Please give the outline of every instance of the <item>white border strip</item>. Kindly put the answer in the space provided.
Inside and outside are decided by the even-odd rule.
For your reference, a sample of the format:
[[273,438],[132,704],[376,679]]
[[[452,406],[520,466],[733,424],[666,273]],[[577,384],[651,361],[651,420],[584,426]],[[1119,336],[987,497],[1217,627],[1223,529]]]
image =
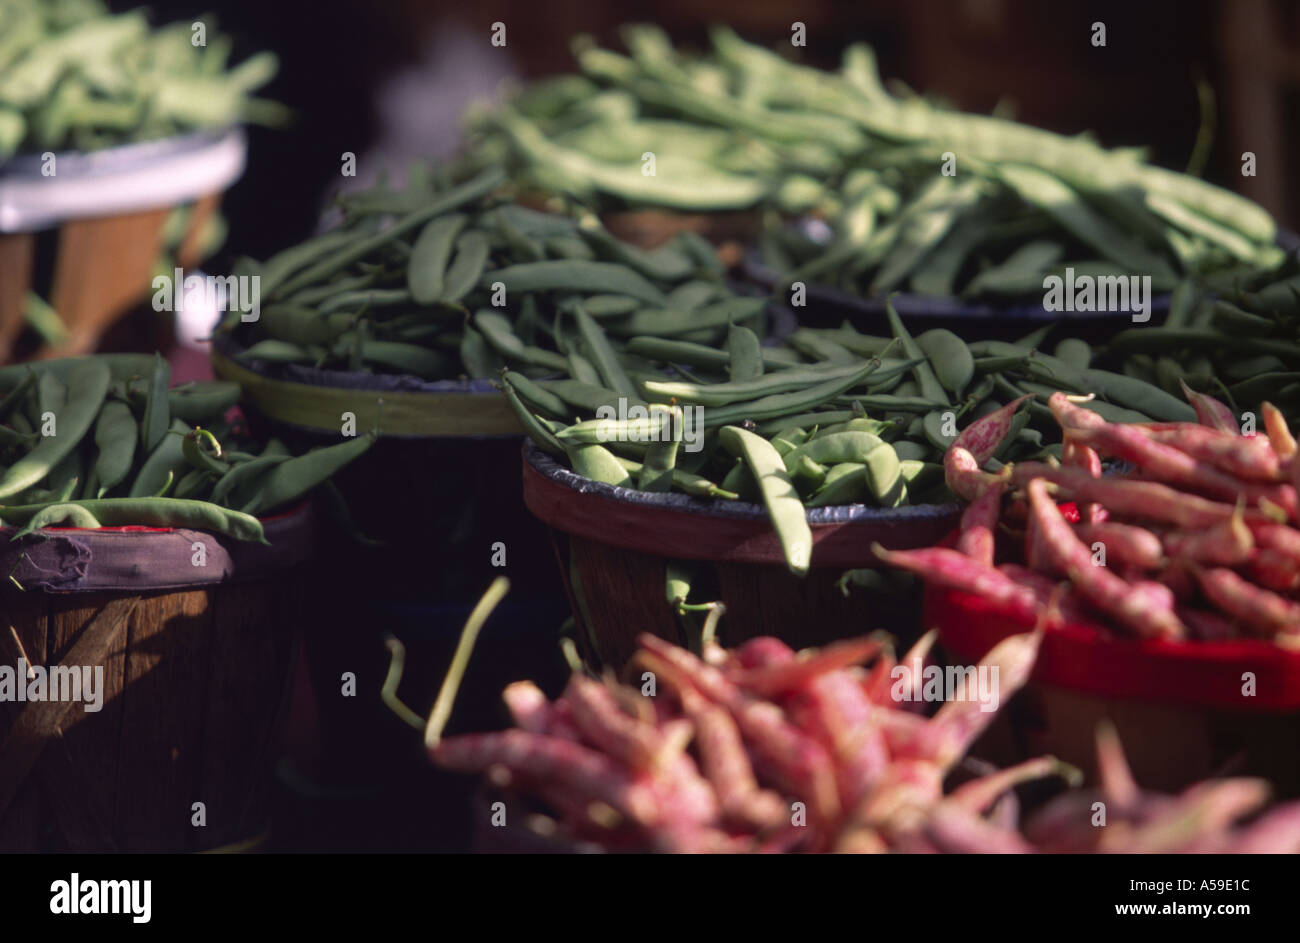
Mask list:
[[246,164],[247,143],[243,131],[236,127],[209,144],[175,153],[153,157],[136,166],[95,173],[45,177],[32,174],[0,176],[0,232],[30,232],[50,227],[69,219],[110,216],[177,205],[224,189],[241,176]]

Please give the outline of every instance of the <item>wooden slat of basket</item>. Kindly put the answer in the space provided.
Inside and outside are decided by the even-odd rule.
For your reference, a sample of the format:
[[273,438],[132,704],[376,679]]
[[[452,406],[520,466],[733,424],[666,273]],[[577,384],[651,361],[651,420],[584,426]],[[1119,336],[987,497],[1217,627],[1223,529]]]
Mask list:
[[[17,665],[19,658],[30,654],[40,659],[44,659],[47,619],[44,595],[39,594],[0,591],[6,614],[0,621],[0,656],[6,664]],[[6,809],[0,806],[0,850],[38,848],[41,802],[38,785],[34,777],[29,777],[20,787]],[[0,702],[0,745],[4,744],[25,705],[14,702]]]
[[[69,722],[69,715],[74,708],[80,709],[82,705],[71,700],[28,702],[10,728],[0,750],[0,818],[4,815],[41,756],[53,733]],[[70,665],[91,665],[102,664],[120,630],[136,607],[138,599],[133,596],[114,600],[104,607],[70,648],[64,661]]]
[[[271,783],[264,770],[273,766],[282,721],[287,713],[294,663],[295,613],[301,613],[302,582],[268,581],[246,584],[240,593],[218,596],[213,611],[213,634],[207,686],[200,786],[196,800],[205,801],[209,823],[198,838],[203,849],[230,845],[263,828]],[[267,632],[268,619],[281,630]]]
[[30,289],[34,259],[35,236],[30,233],[0,233],[0,364],[6,363],[12,355],[12,346],[22,330],[24,322],[23,309],[26,293]]
[[112,746],[118,750],[119,784],[114,813],[114,829],[123,838],[125,851],[193,848],[198,830],[191,825],[191,802],[200,801],[199,781],[202,758],[202,711],[195,706],[203,697],[211,667],[212,603],[216,590],[202,589],[155,594],[146,598],[129,631],[122,690],[114,693],[123,700],[122,726],[131,734]]
[[119,316],[149,292],[152,272],[161,248],[161,231],[170,210],[165,208],[118,216],[68,221],[61,229],[51,300],[53,306],[63,319],[68,329],[68,340],[60,347],[44,346],[37,355],[43,358],[81,355],[94,350],[100,337]]
[[[84,714],[64,732],[58,745],[82,774],[81,781],[64,780],[56,784],[57,794],[48,798],[61,825],[56,840],[60,850],[112,850],[116,845],[92,846],[93,836],[106,831],[112,833],[112,813],[120,771],[115,734],[122,724],[122,700],[114,695],[122,691],[128,620],[99,661],[70,663],[103,666],[102,710],[94,714]],[[101,608],[106,607],[115,599],[115,595],[105,593],[62,597],[49,597],[46,660],[48,664],[64,663],[87,623]],[[74,808],[79,805],[92,806],[79,814]],[[81,830],[88,824],[94,828],[89,836]],[[85,782],[95,783],[95,788],[83,791]],[[42,768],[50,761],[42,759]]]

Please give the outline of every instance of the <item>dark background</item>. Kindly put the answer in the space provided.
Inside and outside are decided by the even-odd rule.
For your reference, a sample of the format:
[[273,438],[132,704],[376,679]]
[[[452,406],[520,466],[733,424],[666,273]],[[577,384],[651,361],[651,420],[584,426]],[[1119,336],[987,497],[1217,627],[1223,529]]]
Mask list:
[[[197,10],[188,2],[153,2],[156,22],[187,18],[212,7],[222,28],[238,37],[237,57],[265,47],[281,56],[281,75],[262,93],[293,106],[299,119],[289,130],[253,129],[249,169],[224,201],[231,235],[216,269],[239,253],[261,258],[311,232],[328,188],[339,183],[340,154],[357,153],[361,177],[373,173],[383,124],[378,106],[384,84],[402,80],[405,95],[385,109],[411,142],[401,156],[455,148],[453,105],[492,93],[494,72],[532,76],[572,70],[569,38],[583,31],[617,47],[617,24],[638,19],[661,24],[677,41],[705,46],[707,25],[725,22],[753,41],[788,44],[793,19],[808,27],[804,60],[833,68],[847,43],[864,39],[876,48],[884,77],[948,99],[962,109],[988,111],[1001,102],[1022,120],[1068,134],[1091,130],[1107,145],[1148,145],[1158,164],[1185,169],[1200,123],[1196,81],[1205,76],[1217,94],[1217,132],[1206,176],[1257,199],[1292,229],[1300,202],[1286,172],[1297,108],[1292,86],[1300,77],[1300,58],[1294,50],[1300,28],[1300,5],[1290,0],[871,0],[860,2],[737,0],[595,3],[576,0],[499,0],[490,4],[454,4],[423,0],[225,0]],[[1248,149],[1258,156],[1258,178],[1240,177],[1240,154]],[[494,20],[507,24],[507,47],[493,47],[488,40]],[[1092,22],[1106,23],[1106,47],[1091,46]]]

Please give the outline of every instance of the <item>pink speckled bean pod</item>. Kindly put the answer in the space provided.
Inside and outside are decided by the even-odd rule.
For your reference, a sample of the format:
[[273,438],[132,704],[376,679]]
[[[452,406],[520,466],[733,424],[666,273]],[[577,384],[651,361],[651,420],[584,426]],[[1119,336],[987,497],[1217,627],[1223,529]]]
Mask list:
[[1002,498],[1006,488],[1006,481],[1001,479],[994,484],[990,484],[964,511],[960,523],[960,534],[957,544],[957,550],[990,567],[994,563],[995,535],[1000,514]]
[[1102,567],[1092,565],[1092,553],[1075,535],[1070,525],[1064,520],[1050,496],[1042,479],[1034,479],[1027,486],[1031,509],[1041,530],[1046,551],[1068,576],[1084,598],[1099,609],[1113,616],[1122,624],[1144,638],[1182,638],[1186,632],[1172,610],[1172,593],[1166,602],[1151,592],[1143,590],[1142,584],[1132,585]]
[[1227,405],[1211,396],[1194,391],[1180,380],[1180,384],[1186,398],[1196,412],[1199,421],[1202,425],[1232,434],[1240,434],[1240,429],[1237,419]]
[[1073,527],[1078,538],[1090,547],[1099,542],[1104,546],[1108,563],[1112,561],[1143,570],[1158,570],[1164,565],[1165,550],[1159,536],[1146,529],[1133,525],[1108,521],[1094,524],[1081,523]]
[[1253,634],[1269,637],[1288,630],[1300,629],[1300,605],[1268,590],[1255,586],[1230,569],[1224,568],[1206,569],[1198,567],[1193,569],[1207,599],[1223,612],[1239,622]]

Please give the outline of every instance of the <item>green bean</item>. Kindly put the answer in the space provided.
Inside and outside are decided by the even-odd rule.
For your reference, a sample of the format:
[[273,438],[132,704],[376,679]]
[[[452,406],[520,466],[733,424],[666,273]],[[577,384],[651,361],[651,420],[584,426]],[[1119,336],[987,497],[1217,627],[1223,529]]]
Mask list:
[[482,275],[490,254],[490,242],[486,234],[479,230],[475,229],[464,233],[456,241],[456,253],[446,273],[445,286],[439,300],[445,303],[457,303],[475,287]]
[[1003,163],[997,166],[996,172],[1025,202],[1047,213],[1071,234],[1106,258],[1126,267],[1171,279],[1172,273],[1166,263],[1091,210],[1071,188],[1047,171],[1024,164]]
[[866,492],[865,464],[848,462],[843,462],[830,468],[822,485],[806,503],[807,508],[812,508],[860,503]]
[[363,340],[360,346],[360,354],[362,362],[373,363],[424,379],[435,379],[446,374],[450,369],[448,359],[436,351],[417,345],[391,341]]
[[1213,303],[1212,323],[1226,333],[1250,336],[1268,336],[1275,329],[1275,321],[1271,318],[1249,313],[1228,302],[1220,300]]
[[[543,380],[537,382],[542,389],[550,393],[584,413],[593,414],[602,406],[617,407],[621,397],[617,392],[601,387],[575,380]],[[635,400],[627,399],[629,405],[647,405],[639,398]]]
[[[406,305],[414,300],[422,304],[433,304],[437,299],[426,302],[419,302],[409,289],[369,289],[333,294],[318,307],[318,316],[323,318],[328,315],[342,313],[357,314],[372,309],[398,307]],[[307,338],[306,343],[316,342]],[[327,332],[324,339],[330,337]]]
[[632,479],[628,471],[615,455],[602,445],[593,444],[564,443],[564,449],[575,472],[591,480],[621,487],[632,487]]
[[754,379],[733,381],[702,386],[672,381],[646,381],[643,386],[648,396],[665,398],[672,397],[682,401],[710,406],[722,406],[772,394],[809,388],[825,382],[864,374],[864,360],[847,365],[823,366],[812,365],[806,368],[794,368],[760,376]]
[[134,417],[126,404],[119,401],[107,401],[102,408],[95,429],[95,444],[99,451],[95,466],[95,476],[98,480],[98,490],[94,497],[101,497],[122,482],[130,471],[139,437]]
[[727,340],[730,379],[734,381],[743,381],[757,379],[763,375],[763,363],[761,345],[758,336],[748,328],[734,324],[729,326]]
[[683,414],[680,407],[674,406],[665,408],[657,405],[650,408],[652,417],[658,412],[666,413],[666,426],[658,441],[652,441],[646,453],[642,469],[637,479],[637,486],[640,490],[650,492],[667,492],[672,484],[679,443],[676,432],[681,426]]
[[240,390],[239,384],[227,381],[206,381],[191,383],[171,388],[167,393],[169,415],[192,424],[218,419],[239,402]]
[[[197,470],[211,474],[218,478],[224,475],[229,468],[229,464],[221,460],[222,452],[220,443],[210,431],[200,428],[196,428],[183,438],[182,453],[187,463]],[[211,450],[205,449],[202,443],[207,443]]]
[[184,439],[192,430],[186,423],[178,419],[172,421],[167,432],[146,458],[128,492],[129,498],[143,498],[158,494],[167,487],[168,481],[174,477],[174,472],[185,464],[183,451]]
[[[701,344],[650,336],[635,336],[623,345],[624,352],[662,362],[679,363],[698,367],[729,368],[731,360],[729,353]],[[760,353],[765,367],[780,368],[789,365],[786,361],[774,359],[772,348],[761,348]]]
[[544,413],[554,418],[568,418],[571,414],[571,410],[563,399],[542,387],[527,377],[514,371],[506,371],[503,376],[505,381],[531,410]]
[[1064,338],[1055,346],[1054,357],[1076,371],[1086,371],[1090,366],[1092,355],[1089,345],[1084,341],[1077,338]]
[[791,473],[799,461],[806,458],[821,464],[852,463],[865,463],[869,454],[884,442],[879,437],[867,432],[855,431],[845,431],[812,438],[784,456],[784,467]]
[[924,355],[943,388],[957,396],[961,394],[974,377],[974,365],[973,358],[965,342],[951,332],[943,329],[932,329],[916,337],[915,343]]
[[665,245],[653,250],[642,249],[632,244],[620,241],[603,229],[583,229],[581,235],[598,254],[605,258],[629,267],[648,278],[658,282],[676,282],[688,277],[695,271],[696,265],[690,256],[671,245]]
[[463,330],[459,348],[459,354],[467,375],[473,379],[489,378],[499,373],[502,367],[502,360],[486,342],[481,334],[472,327],[466,326]]
[[608,331],[624,336],[634,336],[640,334],[655,334],[662,337],[683,336],[709,328],[722,328],[734,323],[741,323],[755,318],[762,314],[768,303],[766,298],[733,297],[692,311],[684,310],[645,308],[625,318],[610,323]]
[[111,377],[108,365],[100,361],[91,359],[77,365],[69,374],[69,393],[67,402],[56,417],[55,434],[46,436],[28,453],[8,468],[0,478],[0,500],[10,497],[42,480],[62,459],[76,448],[94,423],[106,396]]
[[[168,498],[109,498],[72,502],[99,521],[105,527],[134,525],[198,529],[228,535],[239,539],[266,543],[261,523],[254,517],[224,508],[209,502]],[[24,525],[49,505],[0,506],[0,516],[8,526]]]
[[520,375],[507,372],[503,377],[503,391],[524,428],[525,432],[540,449],[555,458],[562,459],[566,457],[566,450],[553,433],[521,398],[516,383],[511,381],[521,379]]
[[501,283],[508,292],[580,291],[586,293],[609,293],[626,295],[650,304],[664,304],[666,299],[662,291],[636,272],[622,265],[612,263],[575,260],[548,260],[514,265],[485,274],[479,282],[484,287],[491,287],[492,283]]
[[867,454],[865,461],[867,482],[874,498],[883,507],[895,507],[907,502],[907,486],[902,474],[900,461],[894,449],[887,443],[881,443]]
[[832,401],[839,395],[863,382],[879,365],[879,361],[870,361],[858,372],[842,378],[836,378],[789,393],[772,394],[752,401],[735,403],[708,411],[705,417],[707,428],[749,420],[755,422],[805,411]]
[[567,355],[569,366],[569,373],[573,378],[582,382],[599,386],[603,385],[604,381],[601,375],[592,362],[575,350],[570,350]]
[[[68,527],[86,529],[98,529],[102,526],[92,513],[81,505],[61,502],[48,505],[33,515],[23,527],[15,533],[11,539],[16,540],[37,530],[58,524]],[[1,514],[9,509],[0,509]]]
[[826,479],[829,469],[824,465],[813,460],[806,455],[801,455],[795,461],[792,469],[787,470],[799,493],[813,492],[820,488]]
[[[707,498],[717,498],[727,500],[735,500],[739,498],[738,494],[726,488],[725,484],[720,486],[707,479],[678,467],[673,469],[672,478],[673,486],[690,495]],[[644,468],[643,463],[621,456],[616,456],[617,460],[631,476],[639,477]]]
[[1183,329],[1168,329],[1160,327],[1131,328],[1114,336],[1108,344],[1109,350],[1121,352],[1162,352],[1184,348],[1197,350],[1224,351],[1246,354],[1272,354],[1289,361],[1300,360],[1300,345],[1281,340],[1232,336],[1213,330],[1189,328]]
[[855,352],[831,337],[802,328],[791,333],[784,342],[810,358],[831,363],[848,363],[857,361],[864,355]]
[[574,313],[579,331],[605,385],[624,396],[636,397],[638,393],[635,385],[624,370],[604,333],[596,322],[579,306]]
[[377,437],[372,433],[352,437],[340,443],[316,449],[274,465],[259,483],[256,491],[241,508],[247,513],[260,514],[287,504],[302,497],[349,463],[370,449]]
[[166,433],[171,421],[168,394],[171,373],[169,363],[156,353],[145,404],[144,417],[140,427],[141,443],[146,452],[152,452]]
[[795,575],[802,576],[808,572],[812,549],[812,536],[803,505],[785,469],[784,463],[771,444],[759,436],[734,426],[726,426],[719,430],[719,441],[728,452],[744,459],[751,473],[759,485],[764,504],[780,541],[787,566]]
[[1094,390],[1100,395],[1118,404],[1161,421],[1178,422],[1196,422],[1195,410],[1183,400],[1169,394],[1159,388],[1125,376],[1102,370],[1089,369],[1081,372],[1081,376],[1088,390]]
[[504,356],[524,363],[564,372],[567,368],[567,363],[564,357],[558,354],[525,345],[514,333],[509,321],[501,313],[489,308],[482,308],[476,312],[473,319],[475,325],[482,333],[487,341]]
[[854,418],[856,414],[850,410],[830,410],[822,412],[808,412],[787,416],[780,416],[770,421],[759,424],[756,431],[761,435],[770,436],[789,428],[821,424],[827,425],[846,422]]
[[924,398],[941,402],[947,402],[947,396],[932,367],[925,359],[925,353],[906,330],[891,301],[887,299],[885,303],[885,311],[893,336],[900,344],[905,357],[910,360],[918,360],[912,371]]
[[25,399],[30,391],[37,385],[37,374],[31,370],[19,382],[0,399],[0,422],[4,422],[12,411]]
[[264,454],[251,460],[232,466],[217,480],[209,497],[210,501],[217,504],[225,504],[228,497],[266,473],[273,467],[289,459],[289,454],[272,454],[269,446]]
[[270,297],[284,297],[297,290],[324,280],[347,267],[395,241],[400,237],[433,219],[479,199],[494,189],[505,177],[499,168],[487,168],[470,180],[445,192],[428,205],[413,211],[383,231],[360,240],[356,240],[286,279],[279,287],[278,291],[267,291]]
[[266,339],[256,343],[238,355],[237,360],[258,360],[273,364],[312,364],[316,359],[304,346],[275,339]]
[[882,261],[870,287],[871,294],[885,294],[907,277],[924,256],[932,250],[948,233],[959,214],[971,208],[978,200],[981,182],[973,178],[954,185],[952,177],[940,176],[933,179],[931,185],[918,196],[911,210],[904,210],[904,222],[900,228],[897,240]]
[[413,244],[411,257],[407,269],[407,283],[410,295],[417,303],[427,305],[439,299],[443,292],[445,275],[456,238],[468,222],[468,217],[463,214],[455,213],[435,218],[426,224]]

